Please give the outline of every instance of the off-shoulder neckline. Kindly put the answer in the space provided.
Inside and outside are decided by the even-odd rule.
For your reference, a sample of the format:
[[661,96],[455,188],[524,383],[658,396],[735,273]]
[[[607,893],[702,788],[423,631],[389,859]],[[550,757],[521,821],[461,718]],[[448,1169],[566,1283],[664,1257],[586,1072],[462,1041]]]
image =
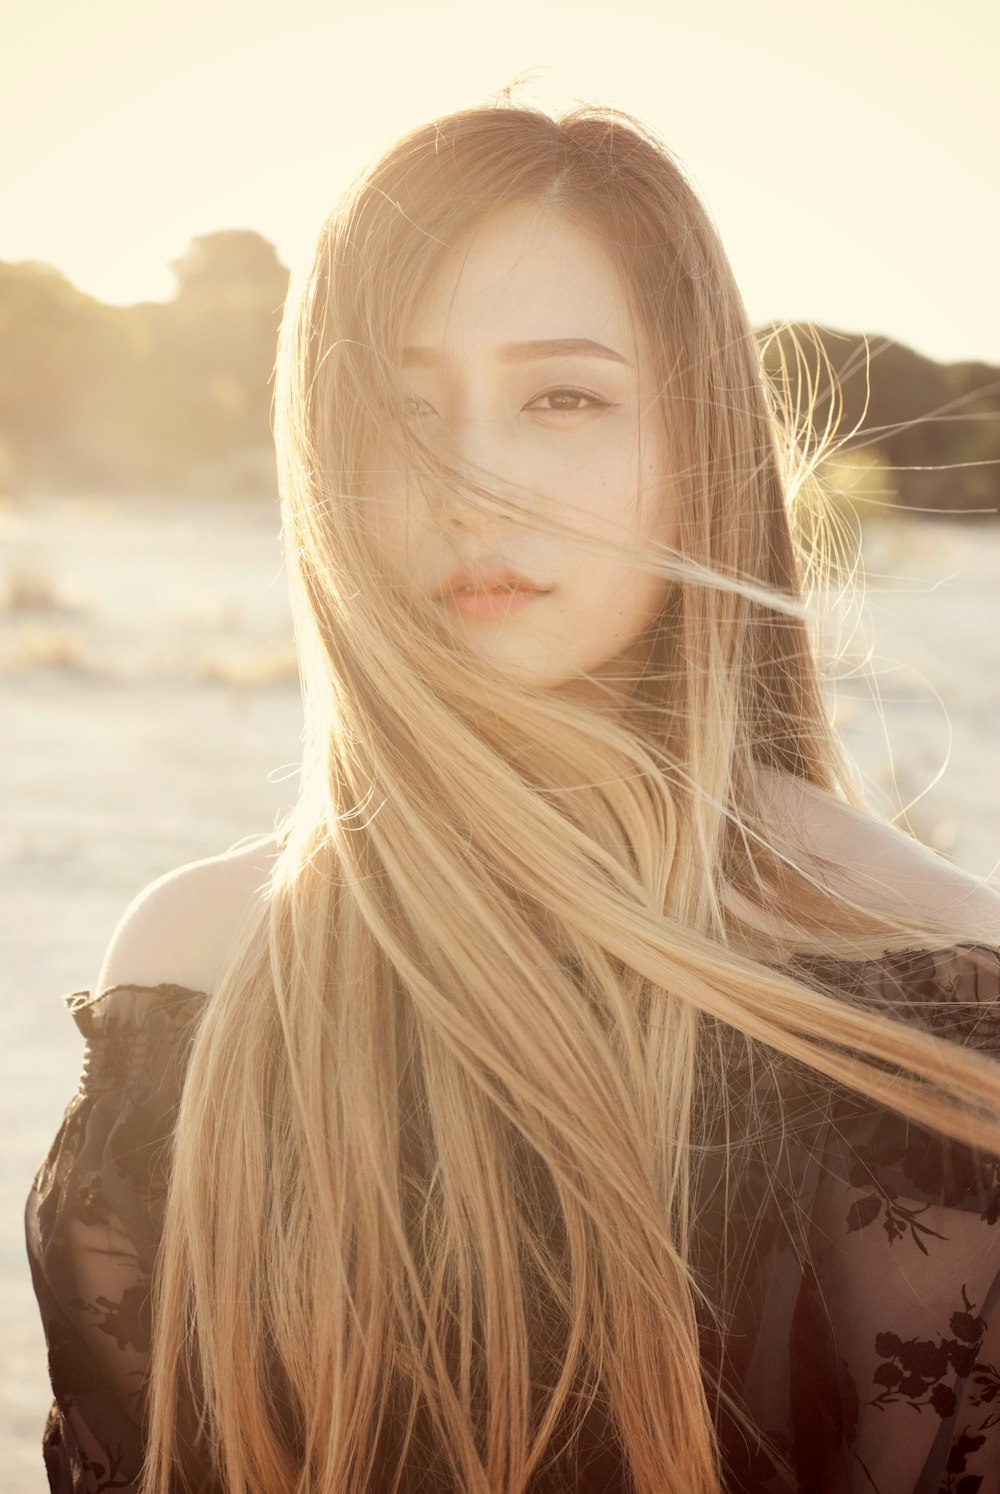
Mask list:
[[[886,949],[879,955],[849,957],[825,954],[818,951],[799,951],[790,956],[786,964],[800,962],[818,962],[826,965],[858,968],[868,965],[881,965],[890,960],[920,955],[936,955],[961,956],[967,953],[985,952],[1000,957],[1000,945],[970,939],[942,945],[920,945]],[[97,1005],[101,1000],[119,990],[157,994],[167,992],[210,998],[211,992],[173,982],[161,982],[154,985],[142,983],[121,982],[94,993],[88,988],[69,993],[62,998],[72,1013]]]
[[162,982],[155,985],[127,982],[113,985],[93,994],[88,988],[66,994],[63,999],[72,1014],[95,1005],[104,998],[120,990],[126,990],[134,992],[149,992],[155,994],[163,992],[176,992],[184,995],[210,997],[211,992],[170,982]]

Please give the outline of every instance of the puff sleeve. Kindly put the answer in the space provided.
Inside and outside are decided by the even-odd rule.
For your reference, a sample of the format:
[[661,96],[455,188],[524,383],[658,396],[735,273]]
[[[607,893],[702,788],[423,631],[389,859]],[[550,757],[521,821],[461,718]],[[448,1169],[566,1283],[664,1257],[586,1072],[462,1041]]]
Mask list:
[[90,1494],[137,1489],[143,1454],[142,1430],[150,1340],[150,1287],[168,1180],[168,1158],[186,1055],[206,994],[164,984],[154,988],[118,985],[92,998],[85,990],[64,998],[87,1043],[80,1086],[33,1181],[25,1213],[28,1258],[47,1345],[54,1400],[43,1433],[43,1454],[50,1488],[62,1494]]

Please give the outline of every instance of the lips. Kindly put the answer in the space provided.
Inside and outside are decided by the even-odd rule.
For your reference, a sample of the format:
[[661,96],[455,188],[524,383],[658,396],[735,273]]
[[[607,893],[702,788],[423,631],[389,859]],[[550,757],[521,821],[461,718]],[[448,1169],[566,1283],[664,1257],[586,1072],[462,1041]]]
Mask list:
[[508,568],[486,572],[454,572],[436,594],[440,599],[454,595],[471,594],[485,595],[493,592],[503,592],[507,593],[522,592],[544,594],[546,589],[540,587],[527,578]]

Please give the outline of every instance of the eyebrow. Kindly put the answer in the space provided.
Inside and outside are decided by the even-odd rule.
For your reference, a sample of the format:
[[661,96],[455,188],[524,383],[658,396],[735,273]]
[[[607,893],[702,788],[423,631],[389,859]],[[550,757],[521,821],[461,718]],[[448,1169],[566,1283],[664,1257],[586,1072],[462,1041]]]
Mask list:
[[[562,338],[512,342],[500,345],[497,349],[497,358],[503,362],[518,362],[568,356],[586,356],[607,359],[631,367],[631,363],[620,353],[594,340],[582,338]],[[415,367],[438,367],[442,360],[433,348],[412,346],[402,349],[402,361],[404,366]]]

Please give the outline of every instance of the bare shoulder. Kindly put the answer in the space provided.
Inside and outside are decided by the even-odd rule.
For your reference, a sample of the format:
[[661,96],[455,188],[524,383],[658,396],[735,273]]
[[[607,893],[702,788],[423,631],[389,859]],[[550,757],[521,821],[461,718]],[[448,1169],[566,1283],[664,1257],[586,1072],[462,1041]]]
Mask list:
[[223,962],[250,909],[267,884],[278,849],[277,836],[269,836],[244,847],[190,863],[166,873],[143,888],[127,906],[110,939],[94,992],[125,984],[152,986],[167,983],[210,993]]
[[953,918],[961,922],[973,919],[1000,943],[1000,895],[980,879],[946,859],[901,830],[801,781],[769,774],[776,818],[784,824],[792,845],[815,862],[829,882],[881,911],[918,917]]

